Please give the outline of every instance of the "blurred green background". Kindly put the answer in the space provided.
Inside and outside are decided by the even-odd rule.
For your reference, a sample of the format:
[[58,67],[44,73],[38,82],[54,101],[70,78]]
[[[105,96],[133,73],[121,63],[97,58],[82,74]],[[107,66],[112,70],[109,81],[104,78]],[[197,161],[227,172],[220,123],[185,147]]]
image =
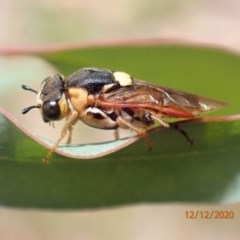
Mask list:
[[[210,44],[217,44],[236,51],[240,49],[240,29],[238,24],[240,19],[240,2],[232,0],[208,0],[199,1],[189,0],[179,1],[175,0],[149,1],[126,0],[112,1],[108,0],[88,1],[27,0],[0,0],[0,49],[16,46],[31,46],[49,44],[68,44],[74,42],[82,43],[91,42],[119,41],[123,39],[144,39],[148,38],[165,39],[171,39]],[[0,239],[7,239],[126,239],[234,239],[238,239],[240,234],[239,225],[240,218],[238,217],[234,220],[189,220],[185,218],[185,211],[194,210],[210,210],[215,209],[234,210],[236,214],[240,214],[240,204],[218,206],[174,203],[176,204],[165,204],[133,206],[127,206],[111,209],[85,211],[63,212],[0,208]],[[19,58],[10,59],[6,57],[1,57],[1,67],[10,62],[14,67],[26,68],[31,60],[27,59],[25,63]],[[53,70],[46,64],[34,60],[29,71],[34,75],[37,71],[41,72],[46,71],[46,75]],[[1,79],[1,84],[8,79]]]

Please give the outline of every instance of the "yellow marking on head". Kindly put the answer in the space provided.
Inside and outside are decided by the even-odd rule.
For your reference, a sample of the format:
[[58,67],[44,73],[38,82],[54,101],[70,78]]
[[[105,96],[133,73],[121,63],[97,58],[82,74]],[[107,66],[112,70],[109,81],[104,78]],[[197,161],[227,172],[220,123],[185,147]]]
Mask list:
[[120,86],[129,86],[133,85],[133,81],[132,77],[128,74],[124,72],[114,72],[113,74],[115,78],[115,80],[119,82],[120,84]]
[[59,101],[58,100],[58,105],[60,109],[60,115],[61,113],[60,119],[65,118],[69,111],[69,108],[65,93],[63,93]]

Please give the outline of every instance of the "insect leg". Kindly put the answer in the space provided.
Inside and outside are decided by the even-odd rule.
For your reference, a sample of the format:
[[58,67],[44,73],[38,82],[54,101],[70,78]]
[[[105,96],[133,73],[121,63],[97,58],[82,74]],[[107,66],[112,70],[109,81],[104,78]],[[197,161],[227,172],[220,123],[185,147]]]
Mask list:
[[161,116],[156,116],[158,115],[151,114],[151,118],[156,121],[160,123],[163,127],[169,128],[170,126],[171,125],[167,122],[163,120]]
[[68,137],[66,143],[66,144],[70,144],[72,139],[72,132],[73,128],[71,124],[68,129]]
[[119,133],[119,129],[117,129],[119,128],[115,129],[114,134],[115,140],[121,139],[120,138]]
[[182,129],[181,129],[177,123],[170,123],[169,125],[172,129],[176,130],[182,134],[190,145],[191,147],[193,144],[193,140],[189,138],[188,133]]
[[165,121],[160,117],[152,114],[151,117],[153,119],[157,121],[163,126],[169,128],[169,127],[175,130],[176,130],[182,134],[190,145],[193,145],[193,140],[190,139],[187,133],[187,132],[180,128],[178,124],[176,123],[169,123]]
[[78,112],[73,112],[67,120],[62,129],[61,134],[59,138],[52,148],[49,150],[45,158],[44,159],[44,163],[49,163],[49,159],[51,155],[56,149],[60,143],[64,138],[67,134],[69,132],[68,140],[66,141],[70,141],[71,140],[72,132],[72,125],[75,123],[78,116]]
[[[71,125],[69,125],[68,132],[68,137],[66,143],[66,144],[70,144],[72,140],[72,137],[73,125],[75,125],[78,120],[78,119],[76,116],[75,118],[71,120]],[[69,116],[72,117],[72,116],[73,115]]]
[[145,129],[136,127],[132,124],[129,122],[125,120],[121,117],[119,116],[116,120],[117,123],[120,127],[125,128],[129,128],[134,131],[138,133],[140,135],[145,133]]

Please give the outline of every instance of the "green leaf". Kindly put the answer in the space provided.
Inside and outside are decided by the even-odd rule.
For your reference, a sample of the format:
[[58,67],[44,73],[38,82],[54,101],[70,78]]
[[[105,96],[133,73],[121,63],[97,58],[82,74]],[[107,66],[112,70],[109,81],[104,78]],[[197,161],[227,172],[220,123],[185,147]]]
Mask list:
[[[0,128],[0,191],[0,204],[10,206],[46,208],[88,208],[147,202],[170,202],[174,201],[195,202],[225,202],[240,201],[240,184],[239,180],[240,166],[239,156],[240,124],[238,116],[231,121],[230,117],[223,118],[221,122],[196,122],[180,124],[194,141],[194,145],[190,147],[182,135],[171,129],[158,129],[149,135],[148,140],[127,138],[119,141],[101,144],[83,145],[67,147],[63,145],[59,150],[81,155],[93,154],[100,157],[95,159],[73,159],[54,154],[49,165],[43,165],[42,160],[48,151],[25,133],[39,140],[47,141],[44,135],[40,138],[33,133],[27,131],[30,126],[18,122],[12,115],[16,116],[15,109],[21,110],[19,103],[15,102],[17,106],[11,107],[5,97],[16,88],[18,98],[21,99],[21,94],[26,95],[20,88],[20,82],[16,85],[17,78],[21,78],[23,68],[15,74],[15,81],[13,86],[11,81],[5,82],[1,92],[0,103],[7,111],[1,109]],[[237,85],[240,77],[239,57],[231,53],[215,49],[174,46],[162,46],[132,47],[112,47],[68,50],[57,52],[35,54],[56,67],[60,73],[67,75],[81,67],[93,66],[125,71],[138,78],[148,80],[163,85],[209,97],[230,102],[231,106],[213,114],[233,114],[238,112],[239,106]],[[37,77],[41,79],[47,77],[44,72],[40,72]],[[120,149],[110,155],[102,156],[116,149]],[[152,144],[152,150],[148,151],[148,143]],[[3,80],[10,74],[6,70]],[[23,118],[31,118],[30,113]],[[39,115],[39,123],[35,121],[37,125],[42,121]],[[29,105],[35,104],[31,99]]]

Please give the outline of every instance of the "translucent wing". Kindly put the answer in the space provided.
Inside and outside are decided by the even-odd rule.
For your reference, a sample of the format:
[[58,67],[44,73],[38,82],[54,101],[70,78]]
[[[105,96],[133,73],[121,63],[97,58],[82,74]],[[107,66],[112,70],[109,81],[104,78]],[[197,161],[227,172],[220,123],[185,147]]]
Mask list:
[[214,110],[223,107],[227,103],[203,97],[188,93],[172,89],[149,84],[145,82],[138,80],[134,80],[134,84],[132,86],[122,87],[120,88],[105,94],[102,94],[99,99],[99,105],[103,106],[107,106],[118,107],[125,108],[123,107],[138,109],[147,109],[166,116],[187,118],[194,117],[198,116],[200,113]]

